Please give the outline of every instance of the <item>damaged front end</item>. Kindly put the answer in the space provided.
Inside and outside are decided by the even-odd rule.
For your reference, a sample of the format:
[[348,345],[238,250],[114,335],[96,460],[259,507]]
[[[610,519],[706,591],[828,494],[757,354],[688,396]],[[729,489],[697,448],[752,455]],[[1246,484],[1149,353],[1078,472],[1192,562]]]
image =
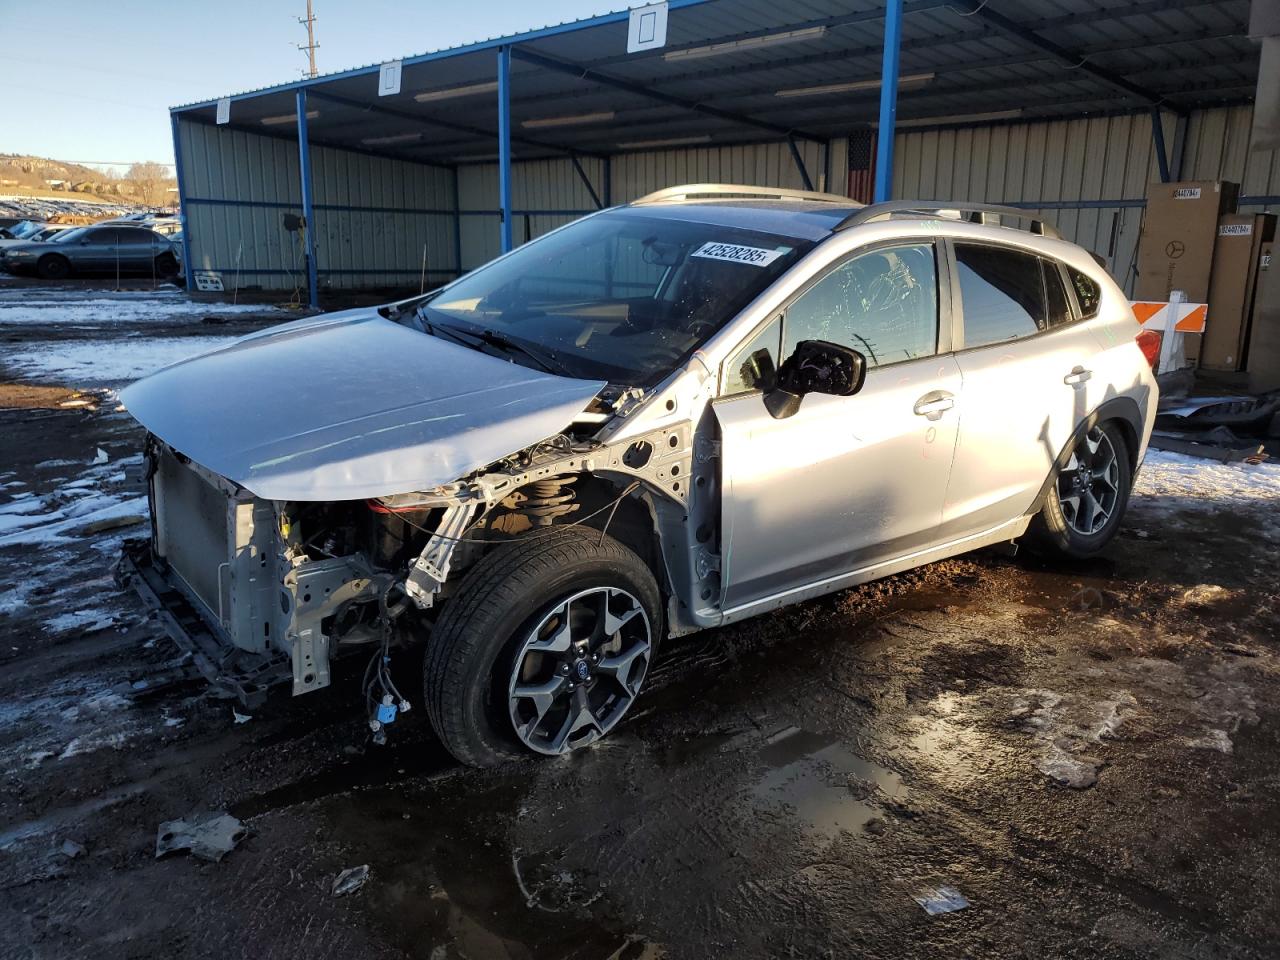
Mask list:
[[[152,537],[129,545],[119,569],[215,688],[251,706],[261,702],[271,686],[289,684],[295,696],[329,686],[333,663],[344,654],[365,652],[371,717],[407,703],[391,682],[385,666],[392,645],[422,640],[459,577],[488,549],[547,525],[587,522],[611,527],[641,555],[686,582],[698,563],[685,544],[687,497],[694,469],[692,424],[678,414],[666,414],[649,431],[615,428],[643,403],[634,391],[542,373],[397,326],[374,313],[352,313],[292,324],[166,369],[126,389],[121,400],[149,432],[146,454],[152,515]],[[289,361],[314,372],[289,395],[262,397],[260,386]]]
[[[135,588],[178,645],[188,652],[213,687],[251,707],[260,703],[271,686],[291,682],[294,695],[328,686],[333,644],[364,645],[379,639],[376,610],[384,579],[375,565],[376,557],[357,543],[359,516],[336,517],[322,505],[295,505],[260,499],[244,488],[206,470],[152,437],[147,452],[152,521],[151,540],[128,542],[119,567],[123,579]],[[302,540],[303,522],[313,526],[321,543],[307,544]]]

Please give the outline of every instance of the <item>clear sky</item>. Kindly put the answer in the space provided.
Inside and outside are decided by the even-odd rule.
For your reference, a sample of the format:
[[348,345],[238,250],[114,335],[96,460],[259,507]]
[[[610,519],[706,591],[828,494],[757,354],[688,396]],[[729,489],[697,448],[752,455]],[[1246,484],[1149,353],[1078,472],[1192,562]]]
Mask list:
[[[297,45],[305,42],[305,0],[220,0],[216,3],[173,0],[0,0],[0,152],[30,154],[74,161],[172,162],[172,143],[167,107],[298,79],[306,61]],[[321,73],[374,63],[637,5],[641,0],[335,0],[314,0],[318,46],[317,65]]]

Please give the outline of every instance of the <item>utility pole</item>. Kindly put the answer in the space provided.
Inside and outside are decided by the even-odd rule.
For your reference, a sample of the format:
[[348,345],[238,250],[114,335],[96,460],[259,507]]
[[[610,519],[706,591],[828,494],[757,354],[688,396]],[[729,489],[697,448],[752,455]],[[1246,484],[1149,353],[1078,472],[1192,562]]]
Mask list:
[[304,71],[304,75],[310,78],[315,78],[318,74],[316,63],[315,52],[319,45],[315,42],[314,29],[316,18],[313,13],[312,0],[307,0],[307,14],[305,18],[298,18],[298,22],[305,25],[307,29],[308,42],[304,45],[298,45],[298,50],[306,50],[309,61],[309,68]]

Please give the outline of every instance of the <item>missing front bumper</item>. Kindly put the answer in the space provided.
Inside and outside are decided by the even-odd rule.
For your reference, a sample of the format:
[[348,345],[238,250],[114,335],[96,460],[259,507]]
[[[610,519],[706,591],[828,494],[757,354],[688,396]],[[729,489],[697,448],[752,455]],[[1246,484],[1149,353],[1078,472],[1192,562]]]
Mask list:
[[180,649],[191,654],[194,664],[209,683],[215,695],[238,700],[248,709],[262,705],[272,687],[290,683],[295,675],[290,658],[278,652],[255,653],[241,649],[215,635],[185,595],[170,583],[147,540],[131,540],[126,542],[116,569],[116,579],[123,586],[132,587],[152,614]]

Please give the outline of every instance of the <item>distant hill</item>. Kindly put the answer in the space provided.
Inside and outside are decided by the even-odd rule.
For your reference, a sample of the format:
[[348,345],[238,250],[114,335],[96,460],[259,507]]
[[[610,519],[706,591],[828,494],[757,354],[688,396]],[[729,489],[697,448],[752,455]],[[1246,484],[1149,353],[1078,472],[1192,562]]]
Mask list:
[[168,169],[155,164],[138,164],[119,175],[113,175],[84,165],[28,155],[0,154],[0,196],[91,199],[95,198],[115,204],[145,207],[167,207],[176,204],[176,194],[171,190],[177,185]]

